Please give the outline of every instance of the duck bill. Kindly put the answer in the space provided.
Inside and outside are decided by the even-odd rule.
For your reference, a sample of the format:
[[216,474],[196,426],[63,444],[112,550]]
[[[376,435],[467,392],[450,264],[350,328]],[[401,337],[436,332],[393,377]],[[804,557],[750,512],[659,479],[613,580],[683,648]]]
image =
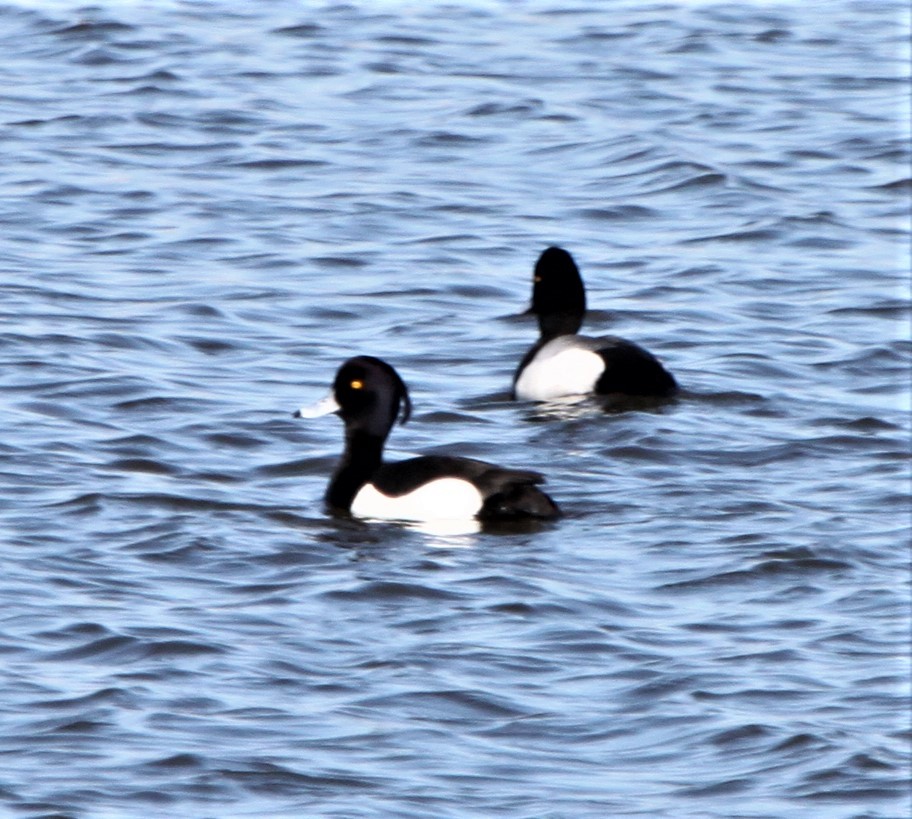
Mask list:
[[341,409],[334,395],[331,391],[327,396],[315,403],[297,410],[293,415],[298,418],[315,418],[338,412]]

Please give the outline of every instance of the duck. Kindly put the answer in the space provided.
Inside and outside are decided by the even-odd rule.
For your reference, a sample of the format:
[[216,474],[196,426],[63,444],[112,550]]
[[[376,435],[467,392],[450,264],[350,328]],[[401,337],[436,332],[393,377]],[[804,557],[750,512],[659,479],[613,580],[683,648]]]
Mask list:
[[446,455],[427,455],[394,462],[383,462],[383,451],[386,440],[397,419],[404,425],[413,412],[408,388],[398,373],[389,363],[370,355],[359,355],[344,362],[337,371],[330,393],[314,405],[297,410],[294,415],[300,418],[313,418],[332,413],[337,413],[345,424],[344,450],[326,490],[324,503],[331,512],[358,518],[403,521],[463,520],[494,521],[548,520],[561,516],[560,507],[538,486],[546,480],[540,472],[507,468],[471,458]]
[[527,352],[516,369],[513,380],[513,399],[542,402],[592,394],[637,397],[670,398],[679,390],[676,380],[652,353],[631,341],[613,336],[594,338],[578,335],[586,310],[585,288],[578,268],[571,254],[563,248],[552,246],[542,252],[534,267],[531,313],[538,317],[540,338]]

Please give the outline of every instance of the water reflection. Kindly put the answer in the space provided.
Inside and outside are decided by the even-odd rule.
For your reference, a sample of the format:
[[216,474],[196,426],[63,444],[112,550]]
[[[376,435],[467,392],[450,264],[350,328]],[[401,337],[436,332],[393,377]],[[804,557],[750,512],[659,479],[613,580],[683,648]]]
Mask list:
[[477,539],[470,536],[479,534],[482,530],[482,525],[477,519],[456,519],[414,522],[403,522],[404,527],[427,536],[427,545],[433,548],[468,548],[477,545]]

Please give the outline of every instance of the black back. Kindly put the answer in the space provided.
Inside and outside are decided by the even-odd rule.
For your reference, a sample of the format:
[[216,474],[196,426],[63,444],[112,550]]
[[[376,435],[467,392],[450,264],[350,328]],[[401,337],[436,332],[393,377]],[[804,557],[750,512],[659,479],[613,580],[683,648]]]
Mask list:
[[615,393],[634,396],[651,396],[661,398],[671,397],[677,390],[677,384],[674,378],[650,352],[632,342],[618,338],[612,338],[610,344],[599,348],[597,352],[605,362],[605,369],[596,384],[595,392],[603,395]]

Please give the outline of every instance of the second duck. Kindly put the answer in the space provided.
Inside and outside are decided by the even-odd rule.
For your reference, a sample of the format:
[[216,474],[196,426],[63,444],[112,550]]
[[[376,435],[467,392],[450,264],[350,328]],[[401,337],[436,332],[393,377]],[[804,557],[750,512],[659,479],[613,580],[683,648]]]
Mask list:
[[548,401],[570,396],[591,394],[665,398],[673,396],[677,391],[677,382],[652,353],[632,342],[615,336],[592,338],[576,335],[582,324],[586,309],[585,289],[577,266],[569,253],[560,247],[549,247],[539,257],[534,272],[531,313],[537,314],[541,337],[525,355],[515,373],[513,383],[513,397],[520,400]]

